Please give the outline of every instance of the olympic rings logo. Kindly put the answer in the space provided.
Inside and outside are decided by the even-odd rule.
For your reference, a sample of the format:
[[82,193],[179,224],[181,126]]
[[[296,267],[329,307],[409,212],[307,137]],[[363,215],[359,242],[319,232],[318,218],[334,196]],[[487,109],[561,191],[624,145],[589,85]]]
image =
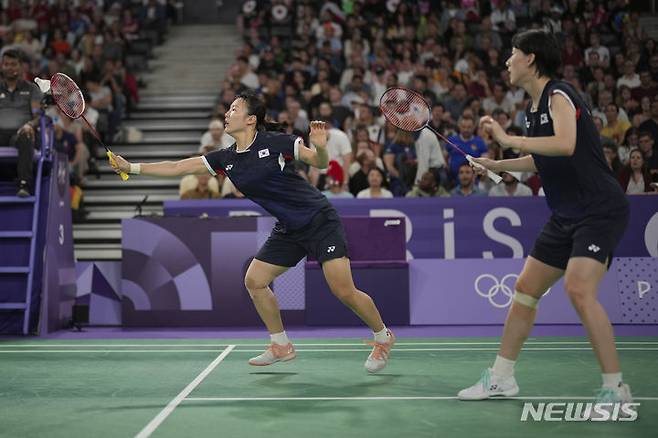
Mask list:
[[[474,283],[474,287],[477,294],[484,298],[487,298],[490,304],[497,308],[507,308],[511,303],[513,298],[515,281],[519,278],[517,274],[507,274],[499,282],[497,278],[491,274],[481,274],[476,279]],[[502,295],[502,298],[495,299],[498,295]]]

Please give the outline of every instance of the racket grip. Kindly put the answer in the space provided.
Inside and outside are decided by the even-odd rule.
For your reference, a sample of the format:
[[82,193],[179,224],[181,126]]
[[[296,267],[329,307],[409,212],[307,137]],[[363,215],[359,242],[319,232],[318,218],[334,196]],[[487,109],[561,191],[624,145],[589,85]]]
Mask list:
[[[106,153],[107,155],[109,160],[112,165],[116,165],[116,161],[115,161],[113,153],[109,150],[108,149]],[[120,172],[119,174],[123,181],[125,181],[129,179],[129,175],[124,172]]]
[[497,184],[501,182],[502,181],[502,177],[478,163],[474,161],[472,156],[468,155],[466,157],[468,162],[473,166],[482,169],[486,170],[487,174],[488,177]]

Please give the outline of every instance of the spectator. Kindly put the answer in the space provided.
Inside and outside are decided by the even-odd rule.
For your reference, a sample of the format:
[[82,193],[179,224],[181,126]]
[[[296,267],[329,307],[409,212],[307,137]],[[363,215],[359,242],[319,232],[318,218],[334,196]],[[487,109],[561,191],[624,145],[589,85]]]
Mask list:
[[631,126],[631,123],[619,120],[618,115],[619,109],[617,105],[612,102],[605,107],[605,114],[607,121],[607,126],[602,129],[600,133],[602,136],[610,138],[618,144],[622,144],[626,132]]
[[640,130],[650,133],[650,134],[654,140],[654,144],[658,144],[658,96],[654,96],[651,105],[651,118],[647,120],[640,125]]
[[371,149],[367,148],[357,151],[356,163],[358,163],[358,167],[354,174],[353,173],[349,180],[349,191],[355,196],[360,192],[368,188],[369,187],[368,180],[368,174],[371,169],[378,166],[376,160],[380,160]]
[[[487,157],[487,148],[486,144],[482,138],[474,134],[475,124],[473,118],[464,116],[458,121],[459,135],[454,135],[447,138],[463,152],[469,154],[474,157]],[[449,147],[449,158],[451,174],[456,177],[460,170],[460,166],[466,162],[465,156],[453,147]]]
[[651,186],[652,179],[643,153],[640,149],[635,149],[630,152],[629,164],[624,167],[619,173],[619,183],[627,194],[641,194],[655,191],[655,188]]
[[36,132],[38,127],[40,106],[42,95],[38,87],[34,84],[24,80],[23,61],[23,54],[15,50],[6,50],[2,56],[2,79],[0,83],[0,146],[15,146],[18,150],[17,179],[18,184],[17,195],[21,197],[26,197],[30,196],[33,184],[33,156],[35,145]]
[[640,76],[635,71],[635,67],[634,63],[630,60],[626,60],[624,63],[624,74],[618,79],[616,83],[618,88],[624,85],[632,89],[639,87],[641,84],[640,80]]
[[486,196],[486,192],[482,192],[475,183],[476,179],[474,171],[470,165],[465,162],[459,166],[457,175],[458,185],[450,192],[451,196]]
[[393,194],[385,188],[387,184],[384,172],[380,168],[374,167],[369,170],[367,178],[369,187],[359,192],[356,197],[359,198],[393,198]]
[[202,175],[189,175],[183,178],[180,185],[179,190],[181,200],[202,199],[215,199],[220,197],[219,187],[219,183],[217,179],[209,174],[204,174]]
[[391,190],[397,196],[403,196],[414,184],[418,167],[417,154],[415,146],[415,133],[398,130],[393,142],[386,145],[383,160],[387,171],[391,178]]
[[422,175],[420,179],[410,192],[408,192],[405,196],[410,198],[413,197],[426,197],[451,196],[438,182],[434,172],[430,171],[425,171]]
[[618,149],[614,143],[610,144],[603,144],[603,150],[606,161],[609,167],[616,176],[618,174],[622,166],[622,164],[618,156]]
[[214,119],[209,123],[208,130],[202,136],[200,140],[200,149],[206,147],[210,147],[210,150],[217,149],[224,149],[231,146],[236,141],[230,135],[225,132],[223,122],[218,119]]
[[640,85],[632,90],[632,97],[638,101],[640,101],[646,97],[650,99],[654,99],[658,94],[658,86],[653,80],[652,82],[651,76],[648,70],[643,70],[645,71],[640,71],[639,75]]
[[587,60],[594,58],[590,58],[590,54],[594,52],[598,54],[598,59],[596,60],[599,65],[604,68],[608,68],[610,64],[610,53],[608,48],[600,44],[600,35],[594,31],[590,36],[590,47],[586,48],[584,55]]
[[507,91],[504,85],[500,82],[496,82],[493,87],[493,93],[491,96],[484,99],[482,106],[484,110],[487,114],[491,114],[495,109],[501,109],[508,114],[512,114],[514,112],[515,108],[514,104],[508,99],[506,95]]
[[344,180],[345,182],[344,171],[338,162],[332,159],[329,163],[327,171],[325,189],[322,193],[328,198],[347,198],[351,199],[355,197],[348,191],[345,189]]
[[643,154],[645,162],[651,176],[652,181],[658,181],[658,153],[655,149],[653,137],[647,132],[645,131],[639,133],[639,147]]
[[531,196],[533,195],[532,189],[520,182],[521,176],[521,172],[502,172],[502,180],[503,184],[494,185],[488,192],[489,196],[506,197]]

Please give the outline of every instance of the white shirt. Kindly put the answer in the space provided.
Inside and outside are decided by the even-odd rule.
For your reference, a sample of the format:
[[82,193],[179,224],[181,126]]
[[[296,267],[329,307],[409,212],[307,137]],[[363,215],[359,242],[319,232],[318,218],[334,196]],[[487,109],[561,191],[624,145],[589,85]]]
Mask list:
[[506,187],[504,183],[501,183],[497,185],[493,186],[489,192],[489,196],[508,196],[506,197],[513,196],[515,197],[520,196],[531,196],[533,195],[532,191],[529,187],[522,183],[518,182],[514,193],[510,195],[507,191],[505,187]]
[[393,198],[393,194],[388,190],[384,188],[380,188],[381,192],[380,196],[376,197],[372,196],[372,194],[370,188],[368,188],[361,191],[357,194],[357,198],[361,199],[368,198]]
[[347,134],[340,130],[335,128],[330,128],[328,131],[327,149],[329,161],[336,160],[344,168],[344,161],[343,156],[349,153],[352,153],[352,147]]
[[645,189],[644,179],[640,178],[639,182],[635,182],[633,177],[631,176],[628,183],[626,191],[627,194],[639,194],[644,193]]
[[630,78],[625,75],[621,77],[617,80],[617,88],[622,87],[620,86],[624,85],[632,89],[635,88],[639,87],[641,84],[639,77],[639,74],[636,73],[631,77]]
[[202,136],[200,140],[200,149],[207,145],[211,145],[219,147],[219,149],[224,149],[231,146],[235,142],[234,138],[225,132],[223,133],[219,143],[217,145],[213,140],[210,131],[206,131]]
[[431,168],[436,168],[443,167],[446,165],[440,144],[435,134],[428,129],[423,129],[415,143],[415,146],[417,158],[417,172],[415,180],[417,182],[421,179],[422,175]]

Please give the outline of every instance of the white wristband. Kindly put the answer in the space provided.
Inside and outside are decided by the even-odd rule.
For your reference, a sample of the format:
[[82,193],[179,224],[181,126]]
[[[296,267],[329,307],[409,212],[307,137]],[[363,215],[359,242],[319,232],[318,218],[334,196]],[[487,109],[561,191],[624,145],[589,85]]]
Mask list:
[[132,174],[137,174],[137,175],[141,173],[141,164],[139,163],[130,163],[130,168],[129,173]]

